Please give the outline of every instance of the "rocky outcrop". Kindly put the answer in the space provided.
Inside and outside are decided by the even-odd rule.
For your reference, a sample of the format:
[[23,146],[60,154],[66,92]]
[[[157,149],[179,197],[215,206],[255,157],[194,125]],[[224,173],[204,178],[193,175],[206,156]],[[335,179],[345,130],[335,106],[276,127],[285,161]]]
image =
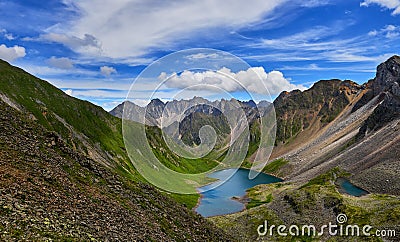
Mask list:
[[377,71],[374,83],[373,85],[374,95],[378,95],[382,92],[389,92],[396,96],[400,97],[400,90],[399,86],[400,80],[400,56],[393,56],[385,62],[381,64],[377,67]]
[[333,80],[323,80],[316,83],[309,89],[303,92],[296,90],[289,92],[282,92],[274,102],[277,120],[277,133],[276,144],[284,143],[304,130],[313,126],[322,126],[334,120],[343,110],[359,93],[363,88],[363,87],[349,80],[343,81],[335,79]]
[[138,119],[143,116],[144,112],[144,108],[133,103],[128,101],[125,101],[117,106],[109,112],[112,115],[119,118],[122,118],[124,114],[124,108],[126,108],[125,111],[126,109],[125,117],[130,120],[132,120],[137,122],[141,121]]
[[114,108],[110,113],[114,116],[141,123],[151,126],[156,126],[162,129],[172,136],[182,139],[184,143],[191,145],[200,145],[199,129],[205,125],[209,125],[213,127],[218,135],[217,142],[221,147],[225,145],[226,136],[230,133],[231,126],[244,122],[241,118],[246,117],[250,130],[254,123],[259,122],[260,114],[266,115],[269,108],[269,102],[263,101],[259,107],[253,100],[245,101],[239,101],[234,99],[228,100],[223,99],[212,101],[199,97],[195,97],[188,100],[175,100],[164,103],[158,99],[154,99],[145,107],[141,107],[131,102],[126,101]]
[[379,96],[380,105],[376,107],[376,108],[370,117],[366,121],[362,127],[361,127],[356,139],[360,139],[372,131],[375,131],[381,128],[386,124],[400,117],[400,85],[399,87],[400,79],[400,56],[393,56],[385,62],[381,64],[377,67],[377,72],[376,76],[373,81],[372,87],[372,91],[375,96]]

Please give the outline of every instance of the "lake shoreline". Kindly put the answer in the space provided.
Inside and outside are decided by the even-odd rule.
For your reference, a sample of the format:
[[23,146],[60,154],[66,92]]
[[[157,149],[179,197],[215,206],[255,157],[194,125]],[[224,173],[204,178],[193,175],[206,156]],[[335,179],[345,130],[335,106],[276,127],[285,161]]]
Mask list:
[[[219,181],[219,179],[211,178],[209,179],[216,179],[213,181],[211,181],[197,188],[196,187],[196,192],[199,196],[200,195],[196,204],[192,209],[192,211],[196,212],[197,214],[196,210],[200,204],[202,198],[204,197],[202,193],[198,190],[199,188],[207,186],[218,181]],[[261,173],[278,178],[282,180],[284,180],[283,178],[276,176],[272,174],[270,174],[263,172],[259,172]],[[212,173],[216,172],[221,171],[228,169],[233,169],[231,168],[222,168],[224,169],[217,170]],[[238,170],[241,169],[250,171],[251,169],[239,167]],[[246,203],[239,201],[240,202],[244,204],[246,206],[247,203]],[[244,195],[247,196],[247,193]],[[242,211],[245,210],[244,208]]]
[[[364,196],[370,194],[370,192],[354,184],[348,179],[343,177],[340,177],[336,179],[335,184],[337,186],[337,190],[342,194],[346,194],[352,196],[359,197]],[[347,189],[346,190],[346,183],[351,187],[347,187]],[[351,189],[355,189],[355,191],[350,191]]]
[[[244,168],[239,168],[233,173],[224,173],[224,171],[229,172],[230,169],[236,169],[234,168],[218,170],[210,174],[215,174],[215,177],[211,177],[217,180],[209,184],[199,187],[196,190],[200,196],[196,205],[192,210],[206,218],[211,217],[237,213],[246,210],[246,206],[249,202],[249,198],[247,192],[247,190],[257,185],[275,183],[284,181],[282,178],[262,172],[255,179],[249,179],[248,176],[250,169]],[[216,182],[224,181],[223,180],[227,181],[217,185],[211,189],[207,189],[206,185],[209,186]],[[202,205],[202,201],[207,202]],[[203,192],[201,188],[205,188]]]

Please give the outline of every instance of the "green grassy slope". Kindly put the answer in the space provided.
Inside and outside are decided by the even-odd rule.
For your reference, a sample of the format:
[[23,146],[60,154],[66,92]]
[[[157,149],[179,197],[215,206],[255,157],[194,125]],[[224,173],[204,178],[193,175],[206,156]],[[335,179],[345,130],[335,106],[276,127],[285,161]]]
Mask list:
[[211,154],[203,158],[197,159],[190,159],[179,156],[174,153],[169,149],[162,136],[161,130],[157,127],[153,126],[147,126],[146,129],[146,133],[149,144],[152,148],[153,152],[160,162],[164,164],[168,168],[181,173],[186,173],[193,174],[205,172],[210,170],[218,165],[217,161],[211,158],[212,156]]
[[[84,141],[89,142],[93,148],[99,147],[98,151],[102,152],[106,159],[111,158],[114,163],[108,164],[121,171],[125,171],[125,169],[134,174],[132,179],[140,179],[140,175],[136,174],[134,169],[130,163],[124,147],[122,132],[122,124],[120,119],[113,116],[108,113],[101,108],[90,103],[69,96],[47,82],[33,76],[21,69],[14,67],[3,61],[0,61],[0,93],[6,95],[9,99],[27,112],[32,114],[37,121],[47,129],[58,133],[70,146],[87,154],[89,153],[88,148]],[[208,170],[217,165],[217,162],[210,158],[199,159],[195,160],[179,157],[169,150],[161,136],[161,132],[158,128],[152,127],[146,127],[149,142],[152,146],[157,148],[153,150],[156,156],[168,167],[177,171],[185,173],[200,173]]]
[[[90,103],[69,96],[47,82],[33,76],[21,69],[12,66],[5,62],[0,60],[0,93],[4,94],[14,103],[25,111],[33,115],[37,122],[44,126],[46,129],[57,132],[70,146],[87,154],[94,150],[101,153],[105,160],[108,160],[109,165],[122,171],[126,169],[133,173],[135,172],[129,161],[125,152],[121,129],[121,120],[110,115],[101,108]],[[135,179],[140,178],[136,174]],[[123,165],[125,169],[121,169]]]
[[[60,135],[64,142],[71,148],[82,153],[111,168],[124,176],[137,181],[145,181],[135,170],[129,159],[125,149],[122,134],[122,124],[121,119],[114,117],[100,107],[94,105],[89,102],[80,100],[69,96],[49,83],[45,81],[35,77],[21,69],[10,65],[6,62],[0,60],[0,95],[5,96],[22,111],[30,114],[31,118],[48,130],[53,131]],[[200,160],[180,159],[178,164],[173,153],[166,149],[166,153],[162,154],[157,154],[160,149],[156,149],[156,155],[169,167],[178,171],[186,173],[198,173],[215,166],[216,162],[212,158]],[[190,207],[194,207],[197,201],[198,195],[185,196],[183,195],[173,195],[174,198]],[[153,135],[155,141],[158,145],[163,143],[158,140],[161,136]],[[160,132],[154,129],[154,132],[150,131],[150,134]]]
[[16,110],[0,100],[0,241],[202,241],[229,240],[231,239],[202,218],[166,196],[150,185],[133,181],[117,174],[70,146],[57,133],[48,130],[37,122],[30,119],[28,114]]

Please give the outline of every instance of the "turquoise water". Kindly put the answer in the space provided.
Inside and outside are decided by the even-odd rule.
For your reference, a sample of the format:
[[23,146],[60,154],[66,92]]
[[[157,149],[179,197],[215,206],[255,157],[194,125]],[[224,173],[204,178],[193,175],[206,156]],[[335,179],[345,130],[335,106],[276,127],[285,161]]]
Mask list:
[[351,183],[346,179],[342,178],[338,178],[337,181],[337,182],[339,186],[339,191],[346,193],[350,195],[358,197],[361,196],[368,194],[368,192],[356,186]]
[[244,204],[241,203],[232,199],[232,197],[240,197],[245,196],[246,190],[257,185],[273,183],[282,181],[282,179],[262,173],[258,175],[255,179],[251,180],[248,178],[249,170],[245,169],[238,169],[236,173],[227,181],[221,185],[211,190],[207,190],[219,184],[232,173],[233,169],[227,169],[212,173],[209,177],[215,178],[220,180],[198,189],[202,196],[200,200],[199,205],[195,210],[196,212],[205,217],[235,213],[244,209]]

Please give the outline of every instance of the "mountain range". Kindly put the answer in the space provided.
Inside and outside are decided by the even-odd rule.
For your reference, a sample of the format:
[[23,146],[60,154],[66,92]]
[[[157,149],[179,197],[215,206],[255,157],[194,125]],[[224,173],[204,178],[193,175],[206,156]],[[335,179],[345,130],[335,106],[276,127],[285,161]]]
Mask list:
[[[244,199],[248,201],[248,209],[237,214],[215,217],[210,219],[227,231],[235,231],[234,236],[246,241],[260,239],[256,234],[246,232],[252,229],[254,224],[261,224],[266,220],[273,224],[312,224],[318,227],[333,221],[341,214],[345,214],[348,219],[347,224],[372,225],[377,229],[390,229],[395,231],[396,236],[389,238],[370,237],[366,238],[336,237],[322,236],[313,239],[288,236],[283,241],[297,240],[334,241],[398,241],[400,237],[400,202],[399,198],[400,192],[399,178],[400,170],[400,97],[399,93],[400,73],[400,57],[394,56],[378,66],[375,78],[361,85],[348,81],[333,80],[316,82],[309,90],[303,91],[283,92],[274,102],[277,118],[277,143],[271,156],[271,162],[264,168],[265,172],[284,178],[285,182],[278,185],[261,185],[250,189]],[[346,179],[356,186],[369,192],[367,196],[357,197],[343,193],[340,187],[340,179]],[[268,237],[268,240],[281,241],[282,237]]]
[[[157,99],[153,100],[144,108],[129,102],[122,103],[109,113],[91,103],[71,97],[47,82],[5,62],[0,60],[0,236],[1,240],[91,240],[112,241],[116,240],[197,241],[252,241],[259,239],[255,229],[267,219],[278,224],[325,224],[344,212],[351,223],[366,224],[370,223],[380,228],[394,228],[399,236],[400,206],[400,159],[400,57],[394,56],[378,66],[375,78],[363,84],[358,84],[349,80],[321,80],[305,91],[282,92],[273,102],[276,119],[276,138],[270,160],[263,171],[282,178],[285,182],[258,186],[249,190],[244,198],[248,209],[236,214],[214,217],[206,220],[190,209],[196,205],[199,195],[178,195],[161,191],[146,182],[131,163],[123,142],[121,116],[146,125],[147,138],[153,152],[160,161],[170,168],[183,173],[200,173],[218,165],[228,151],[231,130],[229,123],[238,121],[238,125],[249,125],[249,147],[243,167],[251,167],[260,143],[260,119],[271,110],[271,103],[233,100],[209,101],[198,96],[190,100],[176,100],[165,103]],[[206,125],[214,126],[217,136],[216,147],[202,159],[189,159],[181,157],[169,150],[162,136],[162,132],[169,132],[191,147],[201,144],[200,129]],[[342,194],[337,187],[338,178],[345,178],[370,193],[360,198]],[[302,237],[287,237],[288,240],[310,240]],[[315,239],[325,241],[332,238],[322,237]],[[349,238],[336,238],[338,242]]]
[[[396,127],[400,115],[399,108],[399,76],[400,60],[399,56],[394,56],[378,66],[375,78],[361,85],[349,80],[322,80],[314,84],[310,89],[303,91],[282,92],[273,102],[276,115],[276,136],[275,147],[271,159],[282,158],[290,161],[273,174],[286,179],[310,179],[316,175],[338,165],[353,173],[355,180],[360,180],[364,188],[373,191],[380,191],[386,185],[385,180],[395,180],[397,176],[392,172],[387,172],[384,164],[389,163],[398,167],[398,153],[397,144],[398,130],[391,127]],[[229,133],[229,124],[221,118],[225,115],[230,115],[234,112],[239,112],[239,108],[226,110],[230,103],[239,103],[248,120],[251,133],[250,146],[245,165],[249,167],[258,145],[260,132],[257,126],[261,115],[269,103],[264,101],[257,106],[253,101],[244,102],[233,99],[211,101],[198,97],[188,100],[176,100],[165,103],[158,99],[153,100],[145,107],[140,107],[128,101],[117,106],[109,113],[121,118],[124,114],[126,118],[152,126],[161,127],[161,119],[164,127],[169,125],[173,122],[180,122],[175,117],[181,117],[179,132],[184,140],[190,144],[199,144],[198,130],[201,125],[209,124],[215,128],[219,134],[223,134],[222,140],[226,140]],[[399,195],[400,188],[398,184],[393,184],[385,189],[393,194]],[[380,181],[368,181],[378,170],[381,174]],[[376,157],[372,159],[374,150],[379,150],[383,159]],[[138,120],[139,114],[146,113],[144,120]],[[198,103],[202,103],[200,109]]]
[[[377,67],[376,77],[363,84],[358,84],[350,80],[321,80],[305,91],[282,92],[273,102],[276,115],[276,137],[275,146],[264,172],[283,178],[285,183],[276,187],[269,185],[262,185],[250,190],[248,197],[243,199],[256,206],[237,214],[211,218],[217,225],[229,231],[235,231],[236,237],[246,240],[257,240],[256,234],[248,234],[256,220],[262,225],[263,217],[286,224],[297,224],[301,221],[307,224],[313,221],[322,224],[332,221],[341,212],[354,217],[353,222],[364,223],[369,222],[399,230],[400,212],[400,203],[398,197],[400,193],[399,175],[400,169],[400,57],[394,56]],[[254,102],[241,102],[233,99],[212,101],[201,99],[202,102],[221,110],[227,102],[240,102],[250,124],[251,136],[248,155],[242,167],[251,167],[252,161],[258,148],[259,136],[259,120],[264,108],[270,106],[268,102],[261,103],[257,108]],[[141,121],[149,125],[160,126],[163,108],[170,103],[173,108],[168,111],[167,117],[178,115],[187,107],[197,102],[199,98],[188,100],[175,101],[164,103],[159,100],[153,101],[147,106],[147,110],[158,110],[154,116]],[[337,177],[344,177],[354,184],[370,193],[366,198],[350,198],[337,191]],[[204,123],[206,119],[208,124],[220,130],[221,123],[208,118],[211,109],[195,110],[202,113],[196,120],[190,119],[192,126],[182,125],[185,129],[180,130],[181,134],[198,132],[198,127],[194,128],[196,123]],[[146,110],[128,101],[114,108],[110,113],[121,118],[125,104],[133,107],[125,110]],[[216,157],[223,155],[226,149],[214,150]],[[128,112],[128,118],[137,114]],[[383,219],[377,219],[373,217],[378,215]],[[323,241],[330,238],[318,238]],[[314,203],[315,207],[306,205]]]

